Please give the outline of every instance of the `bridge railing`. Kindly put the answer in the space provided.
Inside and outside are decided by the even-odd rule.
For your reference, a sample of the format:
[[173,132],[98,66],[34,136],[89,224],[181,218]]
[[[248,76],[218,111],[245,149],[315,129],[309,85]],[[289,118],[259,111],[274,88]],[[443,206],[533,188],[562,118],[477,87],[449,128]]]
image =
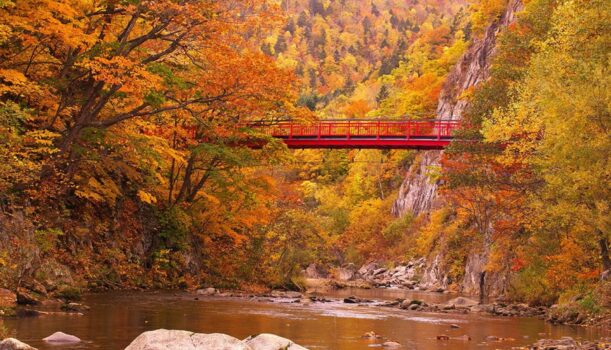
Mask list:
[[272,136],[289,140],[296,139],[327,139],[331,138],[336,139],[367,138],[372,139],[400,139],[423,138],[440,140],[450,138],[453,131],[459,127],[459,122],[451,120],[404,120],[400,121],[380,120],[322,120],[309,123],[290,121],[285,121],[270,125],[252,125],[257,128]]

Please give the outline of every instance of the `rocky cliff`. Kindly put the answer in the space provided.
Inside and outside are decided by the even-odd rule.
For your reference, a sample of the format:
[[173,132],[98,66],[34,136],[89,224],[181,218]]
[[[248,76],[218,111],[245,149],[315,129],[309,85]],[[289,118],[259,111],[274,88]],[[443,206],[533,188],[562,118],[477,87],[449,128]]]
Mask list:
[[[461,98],[462,93],[485,80],[489,75],[490,66],[495,50],[497,37],[500,32],[515,20],[515,14],[520,10],[522,5],[520,0],[510,0],[504,13],[487,27],[484,34],[481,38],[476,38],[450,73],[440,94],[437,110],[437,118],[459,120],[468,104],[468,100]],[[398,197],[393,206],[392,213],[397,216],[410,214],[415,216],[424,213],[441,204],[442,199],[437,196],[437,188],[440,183],[430,181],[428,174],[428,169],[439,164],[442,152],[438,151],[426,151],[419,155],[408,172],[400,188]],[[488,257],[474,254],[468,257],[462,289],[464,293],[475,294],[479,291],[480,279]],[[428,267],[423,276],[423,283],[433,285],[445,286],[448,280],[440,266],[441,255],[429,257]],[[485,286],[490,296],[504,293],[505,279],[499,276],[488,276]]]
[[416,216],[429,210],[437,197],[436,192],[439,183],[430,180],[428,174],[430,167],[439,165],[440,155],[440,151],[426,151],[419,154],[410,168],[406,177],[400,188],[398,196],[392,207],[392,214],[396,216],[401,216],[409,214]]

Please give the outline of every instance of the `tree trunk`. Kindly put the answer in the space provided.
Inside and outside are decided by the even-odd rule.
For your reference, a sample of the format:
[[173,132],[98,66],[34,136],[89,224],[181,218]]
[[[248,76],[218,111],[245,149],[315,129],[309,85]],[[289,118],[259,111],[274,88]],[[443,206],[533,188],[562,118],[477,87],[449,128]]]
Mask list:
[[607,271],[611,270],[611,260],[609,256],[608,239],[603,233],[601,230],[597,230],[597,231],[599,238],[599,244],[601,253],[602,267],[603,271]]

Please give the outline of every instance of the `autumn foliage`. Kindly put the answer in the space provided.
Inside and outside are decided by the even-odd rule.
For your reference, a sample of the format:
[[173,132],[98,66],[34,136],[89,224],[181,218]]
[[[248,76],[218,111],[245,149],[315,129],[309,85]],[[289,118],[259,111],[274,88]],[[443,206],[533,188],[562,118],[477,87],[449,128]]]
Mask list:
[[[482,253],[485,273],[505,276],[508,296],[535,304],[549,304],[591,291],[602,271],[609,269],[609,135],[608,12],[603,1],[561,0],[527,0],[515,23],[499,33],[488,79],[459,97],[469,102],[457,140],[427,172],[440,189],[440,201],[431,212],[397,217],[390,214],[406,172],[420,161],[416,151],[380,150],[300,150],[289,153],[283,144],[249,127],[247,122],[325,117],[434,119],[440,95],[448,83],[447,76],[474,40],[480,40],[488,24],[498,21],[508,1],[390,0],[271,1],[263,0],[106,0],[93,2],[70,0],[0,0],[0,287],[16,288],[34,277],[42,266],[66,266],[74,271],[78,285],[93,289],[214,286],[231,288],[302,287],[301,270],[313,262],[329,266],[438,256],[454,288],[459,289],[469,256]],[[246,147],[254,140],[265,146],[260,151]]]

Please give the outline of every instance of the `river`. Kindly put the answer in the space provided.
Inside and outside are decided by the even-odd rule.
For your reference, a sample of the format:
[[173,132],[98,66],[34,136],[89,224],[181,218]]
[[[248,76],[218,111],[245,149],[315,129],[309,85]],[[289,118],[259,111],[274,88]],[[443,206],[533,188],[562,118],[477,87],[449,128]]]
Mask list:
[[[541,338],[555,338],[570,336],[579,339],[595,339],[605,335],[599,330],[589,328],[551,325],[537,319],[519,318],[500,318],[473,314],[463,315],[426,313],[370,306],[361,306],[339,302],[302,304],[280,299],[259,301],[237,298],[205,297],[195,298],[193,294],[182,292],[114,292],[110,293],[85,295],[83,302],[92,308],[82,316],[60,315],[48,315],[4,320],[5,327],[13,332],[12,336],[40,349],[103,349],[107,350],[122,349],[142,332],[159,328],[180,329],[206,333],[225,333],[241,339],[257,333],[273,333],[290,339],[310,349],[341,350],[371,349],[378,342],[360,338],[365,332],[372,331],[403,344],[402,349],[419,349],[423,350],[442,349],[509,349],[530,344]],[[320,290],[331,297],[341,297],[351,294],[356,294],[361,297],[383,299],[402,297],[418,298],[433,302],[440,302],[452,296],[444,294],[390,290],[354,290],[332,291]],[[48,346],[41,339],[57,331],[61,331],[80,337],[84,342],[73,346]],[[436,336],[441,334],[455,337],[466,335],[471,336],[472,341],[460,340],[438,341]],[[501,342],[485,342],[485,337],[492,336],[515,339]],[[458,329],[450,328],[451,324],[459,325]]]

